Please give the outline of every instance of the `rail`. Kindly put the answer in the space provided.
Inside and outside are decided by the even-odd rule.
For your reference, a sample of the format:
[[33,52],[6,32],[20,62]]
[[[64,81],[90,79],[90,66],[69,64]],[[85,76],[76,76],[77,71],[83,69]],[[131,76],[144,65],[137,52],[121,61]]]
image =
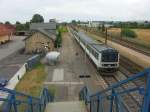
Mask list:
[[[146,69],[142,72],[136,74],[131,77],[128,78],[128,79],[117,82],[119,83],[114,84],[106,89],[105,89],[102,91],[98,92],[95,94],[90,95],[90,92],[87,87],[85,87],[80,91],[79,96],[80,100],[86,101],[85,102],[85,103],[91,112],[131,112],[131,110],[127,108],[126,107],[126,103],[125,105],[122,96],[127,95],[130,93],[135,92],[139,93],[139,94],[143,99],[142,103],[137,107],[138,109],[139,107],[138,112],[150,112],[150,68]],[[144,87],[128,87],[128,89],[120,90],[116,88],[118,88],[123,85],[128,83],[134,80],[136,80],[142,77],[146,77],[145,76],[147,77],[147,85],[144,89]]]
[[0,87],[0,91],[4,93],[2,94],[8,94],[8,97],[5,98],[1,97],[0,100],[1,102],[2,100],[3,104],[1,109],[3,109],[0,111],[5,112],[44,112],[46,105],[48,102],[52,102],[54,98],[52,94],[50,93],[48,89],[44,88],[41,93],[40,97],[34,97],[20,92],[14,91],[16,90],[11,90],[6,88]]

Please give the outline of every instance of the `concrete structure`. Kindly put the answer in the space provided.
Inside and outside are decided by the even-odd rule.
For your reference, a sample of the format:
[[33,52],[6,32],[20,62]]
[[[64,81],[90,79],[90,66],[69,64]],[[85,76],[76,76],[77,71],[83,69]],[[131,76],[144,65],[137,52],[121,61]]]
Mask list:
[[56,23],[54,22],[50,22],[52,23],[32,23],[30,26],[31,35],[26,38],[25,39],[25,52],[28,53],[36,53],[45,52],[52,51],[54,48],[54,46],[56,38]]
[[12,39],[12,35],[13,35],[15,31],[15,27],[11,25],[8,25],[0,24],[0,44],[2,44]]
[[87,112],[86,107],[84,102],[80,101],[67,101],[69,102],[66,101],[64,102],[56,102],[47,104],[45,111],[46,112]]

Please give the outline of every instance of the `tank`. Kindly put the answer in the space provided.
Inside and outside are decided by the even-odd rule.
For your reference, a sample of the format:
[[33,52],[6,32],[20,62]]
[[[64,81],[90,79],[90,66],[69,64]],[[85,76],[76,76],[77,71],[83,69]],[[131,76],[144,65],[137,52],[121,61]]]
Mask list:
[[45,59],[46,57],[46,60],[47,64],[51,65],[55,65],[59,60],[60,54],[59,52],[54,51],[52,52],[47,53]]

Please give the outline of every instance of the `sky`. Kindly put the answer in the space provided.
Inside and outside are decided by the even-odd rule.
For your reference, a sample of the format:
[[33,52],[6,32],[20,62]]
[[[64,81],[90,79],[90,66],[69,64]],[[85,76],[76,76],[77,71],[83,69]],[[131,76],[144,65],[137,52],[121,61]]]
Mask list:
[[150,5],[150,0],[0,0],[0,22],[11,21],[9,22],[15,23],[16,21],[25,22],[30,20],[35,13],[41,14],[44,18],[45,22],[49,22],[47,21],[52,18],[56,18],[59,21],[68,21],[68,22],[74,19],[84,21],[94,20],[98,20],[103,21],[103,20],[108,21],[128,21],[132,20],[135,21],[146,20],[150,20],[150,8],[149,3]]

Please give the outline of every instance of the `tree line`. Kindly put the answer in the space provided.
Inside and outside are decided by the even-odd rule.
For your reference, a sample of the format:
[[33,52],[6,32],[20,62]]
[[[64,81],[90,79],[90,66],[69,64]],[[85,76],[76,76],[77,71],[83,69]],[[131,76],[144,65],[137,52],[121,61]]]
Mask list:
[[[43,16],[40,15],[40,14],[34,14],[31,20],[24,23],[21,23],[22,22],[16,21],[15,26],[16,26],[16,31],[29,30],[30,23],[41,23],[44,22],[44,19]],[[6,25],[11,25],[11,23],[9,21],[6,21],[5,23],[0,22],[0,24],[6,24]],[[13,25],[13,24],[12,25]]]

